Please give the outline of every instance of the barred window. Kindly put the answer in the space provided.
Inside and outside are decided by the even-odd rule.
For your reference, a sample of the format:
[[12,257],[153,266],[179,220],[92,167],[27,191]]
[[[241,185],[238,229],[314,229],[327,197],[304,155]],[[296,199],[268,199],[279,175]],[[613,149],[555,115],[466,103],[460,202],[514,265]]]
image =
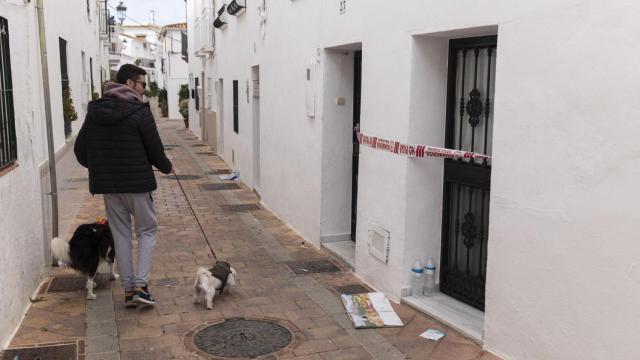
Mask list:
[[17,145],[16,140],[15,117],[13,99],[12,82],[10,56],[9,37],[9,29],[7,19],[0,16],[0,169],[7,167],[14,163],[17,159]]

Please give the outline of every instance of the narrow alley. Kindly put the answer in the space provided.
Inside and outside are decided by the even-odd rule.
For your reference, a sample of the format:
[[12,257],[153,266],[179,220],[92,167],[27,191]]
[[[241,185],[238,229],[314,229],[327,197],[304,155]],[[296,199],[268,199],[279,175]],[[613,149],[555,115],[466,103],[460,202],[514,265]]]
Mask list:
[[[158,213],[159,231],[153,262],[150,287],[158,300],[156,307],[129,309],[124,307],[124,293],[118,282],[100,281],[97,301],[87,301],[82,284],[73,291],[48,291],[54,278],[75,276],[71,270],[56,267],[51,271],[4,357],[8,359],[14,348],[68,344],[69,349],[77,348],[81,359],[206,359],[193,346],[193,330],[228,319],[268,319],[285,326],[294,335],[290,344],[266,359],[379,359],[484,360],[497,359],[463,336],[404,305],[393,304],[405,327],[358,330],[354,328],[340,300],[339,291],[363,285],[344,264],[307,244],[292,230],[267,210],[258,206],[250,211],[232,205],[256,206],[259,198],[239,181],[220,181],[218,175],[228,172],[225,164],[185,128],[182,121],[163,119],[158,122],[163,141],[180,182],[172,175],[155,174],[160,185],[154,195]],[[216,296],[212,310],[192,303],[192,289],[196,270],[200,266],[211,267],[212,259],[198,222],[213,245],[218,257],[231,263],[238,273],[238,287],[230,294]],[[85,169],[77,169],[73,181],[66,184],[66,191],[77,192],[77,201],[62,214],[63,218],[73,214],[66,237],[78,225],[104,215],[102,196],[89,196]],[[327,259],[338,267],[335,272],[296,276],[287,264],[297,261]],[[418,336],[429,328],[443,330],[447,335],[437,343]],[[189,202],[194,209],[197,219],[191,213]],[[238,346],[230,341],[228,347]]]

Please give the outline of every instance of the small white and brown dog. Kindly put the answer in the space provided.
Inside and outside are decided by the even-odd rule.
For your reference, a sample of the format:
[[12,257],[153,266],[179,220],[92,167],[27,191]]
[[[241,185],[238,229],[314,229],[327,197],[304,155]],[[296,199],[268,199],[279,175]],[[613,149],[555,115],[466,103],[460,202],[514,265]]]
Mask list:
[[213,300],[217,291],[221,294],[226,289],[228,293],[236,286],[236,271],[231,267],[229,263],[222,261],[217,261],[211,269],[200,267],[197,272],[194,287],[193,303],[195,304],[202,303],[202,300],[205,300],[207,309],[212,309]]

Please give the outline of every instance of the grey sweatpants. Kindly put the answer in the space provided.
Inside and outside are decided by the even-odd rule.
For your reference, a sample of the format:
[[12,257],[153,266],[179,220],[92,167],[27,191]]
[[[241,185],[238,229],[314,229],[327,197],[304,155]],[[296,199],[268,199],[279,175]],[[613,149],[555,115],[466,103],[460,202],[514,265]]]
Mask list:
[[[151,192],[143,193],[103,194],[107,217],[114,240],[117,266],[120,272],[122,284],[125,290],[132,290],[136,287],[147,285],[150,272],[152,254],[156,240],[157,225],[156,212]],[[135,230],[138,246],[137,272],[134,273],[132,261],[132,244],[131,215],[135,221]]]

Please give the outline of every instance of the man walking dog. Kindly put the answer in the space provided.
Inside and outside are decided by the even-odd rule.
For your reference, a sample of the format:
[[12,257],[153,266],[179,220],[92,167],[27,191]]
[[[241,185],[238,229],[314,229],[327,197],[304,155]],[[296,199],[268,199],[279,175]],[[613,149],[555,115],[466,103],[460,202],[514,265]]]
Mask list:
[[[107,217],[114,239],[116,259],[125,293],[125,306],[133,307],[140,303],[154,305],[155,301],[148,288],[148,283],[152,255],[156,239],[157,225],[155,206],[153,202],[152,191],[156,189],[157,185],[152,166],[166,174],[171,172],[172,164],[167,157],[148,103],[142,102],[142,95],[146,86],[145,79],[146,71],[139,67],[131,64],[124,64],[117,73],[117,83],[107,83],[103,97],[89,103],[86,119],[77,137],[74,149],[78,162],[89,170],[89,185],[92,194],[103,194]],[[135,229],[138,246],[137,270],[134,274],[132,260],[132,248],[131,215],[135,221]]]

